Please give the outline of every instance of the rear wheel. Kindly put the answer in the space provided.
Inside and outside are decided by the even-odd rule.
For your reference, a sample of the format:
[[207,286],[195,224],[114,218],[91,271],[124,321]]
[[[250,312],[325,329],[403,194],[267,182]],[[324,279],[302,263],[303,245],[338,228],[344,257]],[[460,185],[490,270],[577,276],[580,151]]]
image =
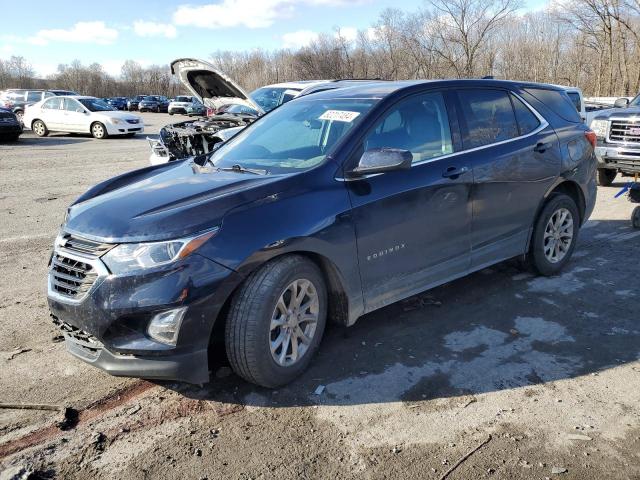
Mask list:
[[599,168],[597,175],[598,185],[603,186],[610,186],[613,182],[617,174],[616,170],[611,169]]
[[14,112],[16,116],[20,123],[23,123],[23,119],[24,113],[22,110],[18,110]]
[[635,207],[632,213],[632,226],[637,229],[640,229],[640,206],[636,206],[638,207]]
[[36,135],[40,137],[44,137],[48,135],[49,132],[46,126],[43,121],[39,120],[35,120],[32,124],[32,130]]
[[236,293],[232,301],[225,328],[225,341],[228,358],[234,371],[248,381],[265,387],[274,388],[289,383],[305,370],[319,347],[326,321],[327,295],[322,273],[314,263],[302,256],[292,255],[271,261],[252,274]]
[[554,194],[544,206],[536,222],[534,229],[530,255],[530,261],[533,268],[542,275],[549,276],[557,274],[569,262],[577,240],[580,219],[578,210],[575,202],[570,196],[563,194]]
[[104,139],[108,136],[106,128],[103,124],[99,122],[95,122],[91,127],[91,133],[94,138],[99,139]]

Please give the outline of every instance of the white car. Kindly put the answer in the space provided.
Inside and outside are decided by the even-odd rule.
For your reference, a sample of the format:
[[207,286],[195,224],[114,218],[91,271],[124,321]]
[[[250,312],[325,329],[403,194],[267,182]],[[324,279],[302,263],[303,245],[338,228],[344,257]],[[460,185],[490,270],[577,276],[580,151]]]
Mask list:
[[119,111],[97,98],[93,97],[77,96],[61,96],[48,98],[28,107],[25,112],[23,121],[26,128],[30,128],[37,136],[44,137],[50,132],[89,133],[98,139],[119,135],[133,136],[144,131],[144,126],[142,118],[125,111]]
[[177,114],[187,114],[187,107],[190,107],[194,103],[194,98],[190,96],[177,96],[168,104],[168,111],[169,115]]

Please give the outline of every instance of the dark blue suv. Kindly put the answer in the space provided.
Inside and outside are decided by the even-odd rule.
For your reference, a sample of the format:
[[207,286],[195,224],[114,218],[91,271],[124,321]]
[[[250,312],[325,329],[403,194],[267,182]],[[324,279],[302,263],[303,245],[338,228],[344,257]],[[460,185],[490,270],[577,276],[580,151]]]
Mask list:
[[48,297],[54,322],[63,330],[70,353],[112,374],[203,383],[209,380],[208,352],[223,342],[234,372],[251,382],[268,387],[284,385],[302,372],[317,352],[327,320],[350,326],[363,314],[515,256],[527,261],[541,275],[556,275],[570,260],[580,228],[592,212],[596,195],[595,135],[584,124],[564,91],[548,85],[489,80],[381,82],[328,91],[298,98],[263,116],[213,152],[206,155],[130,172],[92,187],[69,208],[51,256]]

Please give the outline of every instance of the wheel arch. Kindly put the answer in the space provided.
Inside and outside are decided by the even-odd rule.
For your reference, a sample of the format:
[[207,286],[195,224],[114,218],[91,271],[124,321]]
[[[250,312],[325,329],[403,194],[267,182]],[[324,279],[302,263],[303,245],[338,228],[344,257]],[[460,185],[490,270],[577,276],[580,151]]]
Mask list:
[[228,295],[218,313],[211,332],[210,345],[215,339],[224,338],[224,330],[226,322],[226,317],[234,297],[243,284],[250,275],[268,263],[287,256],[295,255],[304,257],[316,265],[320,270],[325,281],[328,297],[327,321],[337,325],[348,326],[354,323],[356,319],[350,313],[349,297],[345,288],[345,280],[335,264],[327,257],[319,253],[307,250],[291,250],[281,252],[253,265],[251,269],[243,269],[242,278],[233,288]]
[[531,246],[535,223],[546,204],[554,194],[561,193],[565,194],[572,198],[576,204],[580,217],[580,225],[582,225],[584,221],[586,206],[586,202],[584,194],[579,184],[572,180],[562,179],[550,187],[540,202],[538,206],[531,225],[525,252],[529,252]]

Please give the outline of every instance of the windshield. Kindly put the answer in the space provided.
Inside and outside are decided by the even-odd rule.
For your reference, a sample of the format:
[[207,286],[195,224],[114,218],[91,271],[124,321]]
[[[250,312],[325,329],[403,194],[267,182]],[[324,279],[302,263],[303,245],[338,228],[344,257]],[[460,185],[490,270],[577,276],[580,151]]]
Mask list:
[[142,99],[145,101],[157,101],[159,100],[158,97],[152,96],[147,96]]
[[631,100],[629,106],[640,106],[640,94]]
[[250,93],[248,96],[266,112],[268,112],[283,103],[283,98],[284,92],[288,91],[291,92],[291,89],[284,88],[262,87]]
[[288,103],[254,123],[212,154],[210,161],[219,168],[230,168],[236,165],[249,169],[263,170],[271,174],[299,172],[319,165],[331,151],[335,144],[349,131],[361,121],[377,100],[341,99],[324,100],[306,99]]
[[191,102],[191,98],[186,96],[178,96],[175,98],[175,102]]
[[89,110],[93,112],[102,111],[112,111],[115,109],[101,99],[77,99],[81,104]]

